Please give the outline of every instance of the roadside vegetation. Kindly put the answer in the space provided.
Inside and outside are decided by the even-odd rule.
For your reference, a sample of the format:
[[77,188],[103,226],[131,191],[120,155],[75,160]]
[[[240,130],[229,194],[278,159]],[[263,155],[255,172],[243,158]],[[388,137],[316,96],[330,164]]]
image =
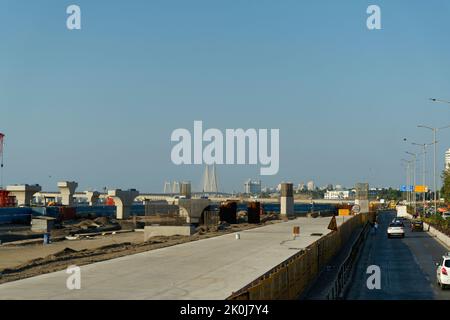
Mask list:
[[435,214],[427,218],[422,218],[422,220],[435,228],[441,232],[449,236],[450,236],[450,219],[445,219],[439,214]]
[[441,197],[444,198],[446,204],[450,204],[450,169],[446,169],[448,170],[443,171],[442,176],[443,185],[441,191]]
[[[442,232],[449,236],[450,236],[450,218],[443,218],[441,213],[437,213],[425,218],[425,216],[422,220]],[[440,197],[444,199],[446,206],[449,207],[450,201],[450,167],[449,169],[444,170],[441,177],[442,177],[443,184],[442,188],[440,192]]]

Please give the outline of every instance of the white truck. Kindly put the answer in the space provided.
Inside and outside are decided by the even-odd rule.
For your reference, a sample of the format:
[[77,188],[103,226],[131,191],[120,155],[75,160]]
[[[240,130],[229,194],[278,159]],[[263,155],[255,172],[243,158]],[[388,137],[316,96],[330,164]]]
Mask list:
[[407,211],[407,206],[403,205],[398,205],[396,206],[397,214],[397,218],[406,218],[410,217],[410,216]]

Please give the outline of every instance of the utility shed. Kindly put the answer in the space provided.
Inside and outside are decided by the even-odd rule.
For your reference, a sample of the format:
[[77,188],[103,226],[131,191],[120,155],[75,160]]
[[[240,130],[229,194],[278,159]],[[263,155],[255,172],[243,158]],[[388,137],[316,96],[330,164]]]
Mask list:
[[55,218],[46,216],[41,216],[39,217],[33,217],[31,221],[31,231],[34,232],[49,232],[53,229]]

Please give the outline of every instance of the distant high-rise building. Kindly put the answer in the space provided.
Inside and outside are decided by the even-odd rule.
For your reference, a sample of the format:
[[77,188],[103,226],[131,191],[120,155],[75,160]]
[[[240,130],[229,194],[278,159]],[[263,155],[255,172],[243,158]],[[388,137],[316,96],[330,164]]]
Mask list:
[[350,195],[350,191],[346,190],[348,191],[340,190],[341,191],[335,190],[328,190],[324,195],[324,199],[331,200],[344,200],[349,199]]
[[450,167],[450,149],[448,149],[445,154],[445,169],[449,169]]
[[297,190],[295,191],[300,192],[305,191],[306,189],[306,187],[304,183],[303,182],[299,184],[298,183]]
[[309,191],[313,191],[315,190],[315,186],[314,181],[309,181],[307,184],[307,190]]
[[256,180],[248,179],[244,184],[244,193],[247,194],[260,194],[261,192],[261,180]]

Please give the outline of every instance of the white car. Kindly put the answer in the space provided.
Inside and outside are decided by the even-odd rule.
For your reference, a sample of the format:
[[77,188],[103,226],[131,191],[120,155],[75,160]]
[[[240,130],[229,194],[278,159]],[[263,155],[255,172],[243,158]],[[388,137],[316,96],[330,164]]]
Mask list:
[[403,223],[400,223],[396,222],[390,224],[387,230],[387,234],[388,238],[395,237],[399,237],[404,238],[405,236],[404,226]]
[[449,253],[445,256],[443,256],[441,263],[437,263],[437,282],[439,286],[443,289],[444,289],[448,286],[450,286],[450,253]]
[[403,221],[401,218],[396,218],[394,219],[393,219],[391,223],[394,224],[402,224],[400,225],[404,226]]

